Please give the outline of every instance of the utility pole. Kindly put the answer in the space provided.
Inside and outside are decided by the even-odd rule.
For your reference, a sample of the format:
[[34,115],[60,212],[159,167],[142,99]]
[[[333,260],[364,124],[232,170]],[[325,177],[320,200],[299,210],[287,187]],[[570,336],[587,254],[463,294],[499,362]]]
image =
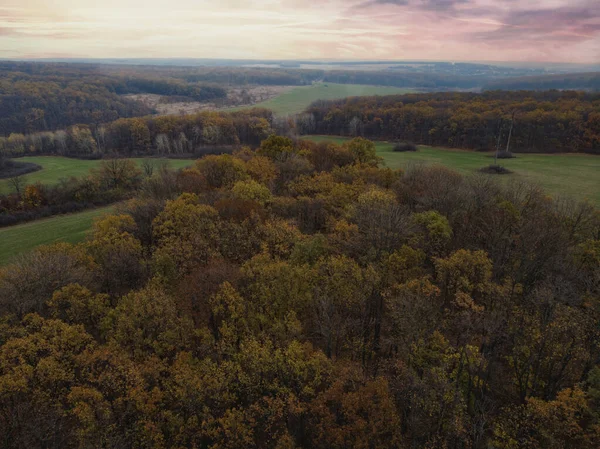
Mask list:
[[497,165],[498,156],[499,152],[501,138],[502,128],[502,118],[500,118],[498,133],[497,146],[496,144],[495,158],[494,165]]
[[508,154],[510,151],[510,144],[512,133],[514,123],[515,113],[516,115],[516,110],[514,110],[512,114],[511,121],[511,125],[510,129],[509,134],[506,151]]

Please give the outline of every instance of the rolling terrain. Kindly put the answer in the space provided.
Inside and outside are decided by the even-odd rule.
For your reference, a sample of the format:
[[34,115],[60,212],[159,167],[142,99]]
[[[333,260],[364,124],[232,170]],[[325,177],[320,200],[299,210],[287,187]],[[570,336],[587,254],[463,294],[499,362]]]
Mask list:
[[77,213],[52,217],[0,229],[0,265],[4,265],[19,254],[25,253],[41,245],[51,244],[61,241],[72,243],[77,243],[83,240],[90,229],[95,219],[112,211],[113,206],[100,208]]
[[[73,177],[78,177],[86,175],[90,169],[100,166],[101,160],[84,160],[64,157],[52,156],[34,156],[19,158],[18,160],[24,162],[29,162],[41,165],[43,169],[23,176],[26,184],[30,184],[39,183],[47,185],[57,184],[62,179]],[[192,159],[157,159],[160,160],[167,160],[171,167],[176,169],[185,167],[191,164]],[[13,192],[8,178],[0,180],[0,194],[5,194]],[[133,158],[140,165],[145,158]]]
[[[592,155],[576,154],[517,154],[517,158],[501,160],[500,164],[511,170],[513,174],[498,176],[505,182],[520,180],[539,185],[549,193],[555,196],[563,195],[580,200],[587,200],[600,207],[600,157]],[[420,146],[418,152],[393,152],[393,143],[383,142],[376,142],[378,152],[388,167],[393,168],[403,168],[415,163],[440,164],[464,174],[475,173],[481,168],[493,163],[492,154],[472,151]],[[324,141],[331,141],[342,144],[348,138],[325,136],[308,136],[304,137],[317,142]]]
[[319,100],[331,100],[357,96],[389,95],[409,93],[415,91],[411,89],[392,87],[350,84],[316,83],[310,86],[297,87],[289,91],[283,93],[272,99],[262,102],[256,104],[250,107],[263,107],[271,110],[277,115],[290,115],[303,112],[312,103]]

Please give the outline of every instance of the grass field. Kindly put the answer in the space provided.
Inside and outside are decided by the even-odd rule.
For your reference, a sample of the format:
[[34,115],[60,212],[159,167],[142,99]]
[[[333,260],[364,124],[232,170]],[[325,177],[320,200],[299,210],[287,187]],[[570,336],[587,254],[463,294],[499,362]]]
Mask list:
[[73,243],[82,241],[91,227],[93,222],[96,218],[112,211],[112,206],[76,213],[48,218],[0,229],[0,265],[4,265],[17,255],[27,252],[38,246],[63,241]]
[[[539,185],[552,195],[562,195],[581,200],[588,200],[600,208],[600,156],[577,154],[517,154],[517,158],[499,161],[502,165],[514,172],[509,175],[495,175],[504,182],[510,182],[516,180],[522,180]],[[494,162],[490,153],[484,153],[469,151],[420,146],[418,152],[408,152],[398,153],[392,151],[393,143],[377,142],[377,150],[389,168],[403,168],[412,163],[433,163],[446,166],[464,174],[474,173],[481,168]],[[333,141],[341,144],[346,138],[326,136],[306,136],[312,141]]]
[[412,92],[412,90],[392,87],[385,87],[362,85],[325,83],[317,83],[312,85],[299,87],[295,88],[276,97],[261,103],[256,104],[250,107],[263,107],[271,110],[278,115],[289,115],[303,112],[312,102],[319,100],[330,100],[356,96],[390,95],[395,94],[400,94]]
[[[600,157],[578,154],[560,154],[556,155],[534,154],[520,155],[515,159],[500,162],[515,173],[496,177],[504,182],[522,180],[538,184],[553,196],[561,194],[581,200],[587,199],[600,208]],[[83,240],[95,218],[111,211],[112,207],[98,209],[45,219],[37,221],[0,229],[0,265],[8,262],[16,255],[29,251],[37,246],[58,241],[65,241],[73,243]],[[493,160],[488,153],[477,152],[420,146],[418,152],[398,153],[392,151],[393,143],[377,142],[377,150],[387,166],[393,168],[404,168],[413,163],[438,164],[446,166],[464,174],[474,173],[479,169],[490,164]],[[39,176],[36,180],[50,184],[65,176],[83,174],[98,162],[49,157],[32,158],[25,158],[46,167],[44,170],[28,175],[28,177]],[[325,136],[306,136],[313,141],[332,141],[342,144],[347,138]],[[178,168],[189,164],[190,160],[171,160],[171,165]],[[32,178],[29,182],[35,182]]]
[[[17,159],[23,162],[31,162],[44,167],[40,170],[23,176],[27,184],[32,184],[38,182],[49,185],[58,183],[60,179],[74,176],[79,177],[87,174],[91,168],[97,167],[102,162],[99,160],[83,160],[63,157],[45,156],[40,156],[36,157],[25,157]],[[193,160],[187,159],[166,159],[172,168],[182,168],[191,164]],[[12,193],[12,189],[7,179],[0,179],[0,194]],[[132,159],[139,164],[145,159],[141,158]]]

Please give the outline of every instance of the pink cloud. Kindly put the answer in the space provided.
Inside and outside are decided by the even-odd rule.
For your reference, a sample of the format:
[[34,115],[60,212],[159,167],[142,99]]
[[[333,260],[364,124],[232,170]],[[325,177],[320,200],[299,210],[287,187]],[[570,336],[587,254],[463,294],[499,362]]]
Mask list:
[[21,56],[30,55],[68,54],[92,57],[137,57],[292,58],[396,59],[493,60],[528,60],[600,63],[600,3],[596,0],[535,0],[524,2],[505,0],[258,0],[251,1],[231,0],[172,0],[167,4],[161,0],[106,0],[99,4],[92,0],[55,0],[52,5],[40,0],[29,0],[25,6],[15,0],[6,0],[0,8],[0,47]]

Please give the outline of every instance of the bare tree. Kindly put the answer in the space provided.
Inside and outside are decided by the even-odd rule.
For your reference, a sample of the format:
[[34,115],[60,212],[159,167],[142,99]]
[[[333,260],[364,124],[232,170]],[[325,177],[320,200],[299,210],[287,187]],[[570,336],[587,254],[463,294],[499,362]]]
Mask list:
[[154,173],[155,169],[157,165],[156,160],[148,158],[147,159],[143,159],[141,163],[141,167],[146,177],[151,177]]
[[101,125],[96,128],[95,133],[96,144],[98,149],[102,152],[104,150],[104,146],[106,138],[106,128]]
[[14,176],[9,179],[9,183],[13,188],[18,195],[21,195],[21,192],[26,182],[26,181],[25,177],[21,175],[16,175],[18,176]]
[[171,145],[168,136],[165,134],[158,134],[155,140],[155,144],[159,154],[170,153],[171,153]]
[[62,130],[58,130],[54,135],[54,140],[59,154],[65,154],[67,149],[67,137],[68,137],[66,132]]
[[315,119],[314,114],[309,114],[305,113],[297,116],[296,119],[296,125],[298,130],[300,134],[310,134],[314,132],[316,127]]
[[130,159],[115,159],[102,160],[97,172],[99,177],[108,188],[118,188],[125,187],[135,182],[135,179],[141,174],[134,161]]
[[348,126],[349,126],[349,130],[350,134],[354,137],[356,137],[359,135],[359,131],[361,127],[362,123],[360,119],[357,116],[353,117]]

